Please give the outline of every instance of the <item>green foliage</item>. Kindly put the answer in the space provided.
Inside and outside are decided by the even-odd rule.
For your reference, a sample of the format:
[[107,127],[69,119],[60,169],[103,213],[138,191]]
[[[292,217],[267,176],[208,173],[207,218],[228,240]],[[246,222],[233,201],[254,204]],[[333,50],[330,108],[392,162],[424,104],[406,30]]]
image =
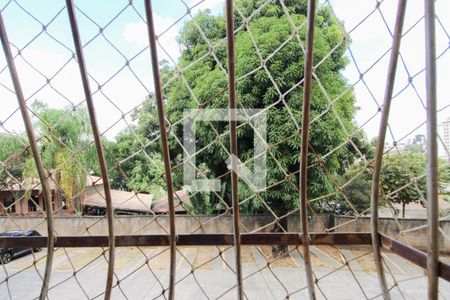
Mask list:
[[29,156],[28,152],[24,151],[27,144],[25,136],[20,135],[16,135],[12,136],[5,134],[0,134],[0,160],[2,164],[0,168],[0,181],[3,185],[8,181],[7,179],[12,176],[20,181],[22,177],[22,170],[26,160]]
[[39,178],[38,175],[35,162],[33,157],[28,157],[30,158],[26,159],[23,165],[21,170],[22,172],[20,178],[23,178],[23,182],[26,186],[30,186],[33,182],[35,179]]
[[[240,104],[246,108],[263,108],[272,106],[268,111],[268,143],[273,146],[267,160],[268,174],[268,185],[275,186],[259,195],[278,215],[298,207],[298,175],[285,178],[285,173],[294,173],[299,167],[300,137],[298,128],[293,119],[300,124],[303,93],[303,85],[297,85],[303,78],[304,55],[297,38],[289,38],[294,30],[280,3],[270,3],[247,23],[247,27],[235,35],[236,68],[238,97]],[[187,83],[179,77],[174,80],[175,72],[168,76],[172,81],[165,89],[167,115],[172,124],[180,120],[185,109],[200,108],[227,108],[227,77],[222,68],[227,68],[225,43],[220,43],[214,50],[214,55],[208,55],[210,47],[197,28],[198,23],[212,46],[225,37],[225,18],[221,15],[213,17],[208,10],[198,14],[193,21],[188,21],[180,34],[180,41],[185,48],[179,62],[180,70],[189,65],[182,73]],[[348,62],[344,55],[346,42],[339,44],[344,34],[343,28],[331,15],[329,9],[320,9],[316,23],[314,62],[319,62],[335,47],[333,54],[314,70],[331,99],[344,94],[333,106],[347,131],[352,132],[355,128],[353,119],[355,111],[354,98],[351,92],[344,93],[349,87],[340,72]],[[224,122],[198,123],[196,129],[197,149],[205,148],[197,157],[197,164],[204,163],[211,172],[212,177],[217,177],[228,172],[225,162],[228,157],[229,135],[216,139],[216,131],[220,134],[228,131],[228,124]],[[320,156],[345,143],[347,136],[335,114],[327,112],[311,125],[310,136],[311,144]],[[309,197],[313,198],[333,190],[333,186],[324,170],[319,167],[308,170]],[[346,144],[328,156],[324,163],[331,174],[341,173],[356,157]],[[245,162],[253,156],[253,129],[249,126],[243,126],[238,131],[239,158]],[[292,20],[298,28],[306,19],[306,1],[285,1]],[[312,89],[312,119],[329,108],[328,101],[315,82]],[[267,211],[258,197],[253,197],[241,205],[243,211],[250,214]],[[242,0],[235,2],[245,16],[249,16],[262,2],[254,0]],[[203,197],[196,212],[207,212],[213,204],[206,205],[205,201],[218,202],[214,197]],[[230,203],[230,180],[227,176],[220,178],[224,184],[224,198]],[[172,158],[182,156],[182,149],[173,141],[170,146]],[[245,199],[253,193],[244,184],[240,184],[240,198]],[[182,124],[171,128],[178,138],[182,139]],[[235,12],[236,28],[244,24],[242,17]],[[306,29],[304,25],[298,30],[301,40],[305,41]],[[312,154],[309,158],[309,164],[318,163]],[[290,90],[281,100],[277,89],[283,94]],[[268,71],[261,67],[262,59],[267,59],[264,66]],[[258,50],[253,46],[252,37],[256,42]],[[283,47],[278,49],[283,42]]]
[[127,184],[128,188],[134,191],[139,191],[146,192],[151,194],[157,199],[164,195],[164,182],[159,176],[164,173],[164,165],[162,159],[160,155],[156,153],[150,155],[144,160],[136,160],[134,167],[131,171],[130,178],[130,182]]
[[[165,187],[165,183],[163,179],[160,175],[164,173],[164,166],[160,152],[158,136],[159,130],[156,108],[153,99],[148,98],[143,102],[143,106],[134,112],[132,116],[133,120],[137,123],[120,133],[116,138],[116,142],[108,145],[108,151],[114,159],[120,161],[120,166],[113,169],[110,173],[113,188],[132,191],[150,193],[157,199],[164,195]],[[155,141],[149,145],[145,145],[151,140]]]
[[411,176],[416,177],[425,174],[425,170],[426,158],[424,154],[407,152],[403,154],[391,155],[385,157],[382,168],[382,178],[381,183],[383,190],[387,193],[397,191],[390,197],[390,201],[404,205],[406,205],[412,202],[423,203],[423,199],[425,198],[426,186],[426,180],[425,176],[415,180],[415,182],[404,188],[404,186],[411,182]]
[[[52,172],[52,177],[60,188],[60,192],[64,195],[70,205],[72,200],[85,186],[87,172],[96,171],[98,167],[97,156],[89,145],[91,140],[90,133],[90,125],[87,110],[83,108],[72,109],[68,108],[59,109],[51,108],[39,101],[35,101],[31,106],[37,117],[34,121],[34,126],[37,130],[37,136],[41,137],[38,142],[39,149],[45,168]],[[38,177],[34,159],[25,149],[28,144],[25,137],[21,136],[13,137],[0,135],[0,158],[4,164],[1,180],[3,184],[7,183],[6,171],[19,181],[28,186],[35,183]]]
[[180,34],[178,38],[178,42],[186,47],[186,49],[183,54],[184,55],[192,58],[197,55],[194,49],[198,49],[198,45],[206,45],[204,38],[198,30],[197,23],[203,30],[206,38],[210,40],[214,40],[221,37],[225,36],[226,32],[226,24],[225,19],[221,16],[212,16],[210,10],[204,10],[206,11],[201,11],[197,14],[195,19],[197,24],[192,21],[187,23]]
[[[426,162],[425,153],[405,152],[403,153],[384,156],[381,171],[381,187],[384,194],[388,194],[392,193],[388,199],[389,202],[400,204],[403,206],[413,202],[424,204],[423,200],[425,196],[426,188],[425,168]],[[371,183],[373,172],[369,169],[364,169],[363,164],[356,164],[347,169],[346,174],[341,177],[341,184],[347,183],[350,179],[359,174],[355,179],[344,187],[343,191],[349,201],[356,209],[359,214],[370,207]],[[341,214],[356,214],[342,196],[336,200],[336,207],[330,212]],[[381,203],[381,205],[387,205],[387,203]]]
[[44,136],[40,144],[40,150],[43,161],[46,167],[54,170],[54,178],[61,188],[63,193],[70,203],[72,198],[84,188],[86,180],[86,172],[90,172],[90,166],[87,165],[88,158],[87,154],[93,155],[85,150],[90,142],[90,127],[89,118],[86,108],[80,108],[76,109],[66,108],[60,109],[50,108],[41,102],[35,101],[32,105],[33,109],[40,118],[34,123],[38,130],[39,134]]
[[0,159],[3,163],[7,160],[13,160],[16,158],[17,154],[23,151],[24,151],[25,145],[26,145],[25,141],[25,137],[19,135],[15,136],[11,136],[3,133],[0,133]]
[[339,198],[327,204],[326,211],[328,213],[339,215],[354,215],[363,213],[370,207],[371,197],[370,199],[371,191],[371,185],[372,173],[370,169],[364,169],[363,165],[355,164],[348,168],[345,174],[341,176],[339,182],[340,186],[344,186],[342,189],[342,193]]
[[213,205],[212,204],[212,198],[215,196],[210,192],[200,192],[202,193],[197,193],[190,197],[190,202],[191,206],[190,213],[195,214],[200,214],[209,215],[213,213],[214,209]]
[[[85,186],[87,172],[98,167],[98,162],[94,158],[95,153],[87,150],[90,142],[90,127],[88,114],[86,109],[81,108],[75,109],[67,108],[59,109],[51,108],[39,101],[35,101],[32,105],[32,109],[38,117],[34,121],[34,125],[37,130],[37,135],[43,137],[39,139],[38,144],[41,156],[45,167],[52,173],[52,177],[60,188],[59,192],[67,199],[69,207],[72,207],[72,200]],[[20,174],[17,178],[27,185],[34,184],[38,176],[34,160],[30,155],[26,155],[23,162],[20,166]]]
[[439,178],[440,182],[442,185],[447,184],[447,185],[450,184],[450,166],[448,166],[448,161],[443,160],[439,160],[438,162],[439,166]]
[[60,148],[65,147],[75,151],[83,149],[89,143],[90,127],[89,117],[86,109],[82,108],[72,109],[68,107],[63,109],[50,108],[42,102],[36,101],[31,105],[33,109],[39,117],[39,118],[35,123],[40,134],[45,135],[44,141],[42,144],[43,156],[50,155],[50,158],[54,158],[56,153]]
[[[199,214],[210,215],[220,206],[220,202],[215,193],[208,191],[203,191],[201,192],[197,192],[190,196],[190,207],[189,211],[193,214]],[[198,171],[203,173],[207,178],[214,179],[211,174],[211,172],[204,163],[198,166]],[[222,182],[221,191],[217,193],[223,198],[227,184],[226,182]]]

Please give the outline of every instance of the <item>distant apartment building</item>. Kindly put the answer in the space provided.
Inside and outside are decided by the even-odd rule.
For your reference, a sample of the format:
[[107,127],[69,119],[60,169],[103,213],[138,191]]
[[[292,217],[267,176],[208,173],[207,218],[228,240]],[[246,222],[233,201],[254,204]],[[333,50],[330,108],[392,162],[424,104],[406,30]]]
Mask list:
[[442,143],[438,141],[439,147],[439,157],[444,158],[442,159],[450,160],[450,158],[448,154],[448,152],[450,149],[450,117],[448,117],[446,121],[441,122],[439,125],[439,134],[442,141]]

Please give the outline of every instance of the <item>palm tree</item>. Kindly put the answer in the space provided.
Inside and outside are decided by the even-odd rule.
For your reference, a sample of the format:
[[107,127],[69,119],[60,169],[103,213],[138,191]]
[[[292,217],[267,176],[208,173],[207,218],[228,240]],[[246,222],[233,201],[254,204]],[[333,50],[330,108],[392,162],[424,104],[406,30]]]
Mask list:
[[[84,108],[70,109],[72,108],[57,109],[51,108],[39,101],[35,101],[32,106],[37,118],[35,125],[38,129],[39,133],[42,137],[40,141],[41,154],[45,165],[52,173],[52,178],[56,184],[56,191],[58,206],[62,207],[64,197],[66,200],[66,206],[70,209],[75,211],[80,209],[80,204],[76,196],[85,186],[88,169],[88,161],[93,161],[92,156],[96,153],[87,148],[90,141],[90,134],[91,130],[87,110]],[[60,210],[61,215],[64,212]]]

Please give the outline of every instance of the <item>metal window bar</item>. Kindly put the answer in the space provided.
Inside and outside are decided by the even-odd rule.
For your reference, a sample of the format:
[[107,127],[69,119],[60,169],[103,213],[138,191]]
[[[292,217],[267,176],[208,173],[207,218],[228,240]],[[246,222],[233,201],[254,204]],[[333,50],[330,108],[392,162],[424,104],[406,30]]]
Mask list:
[[300,205],[302,242],[304,255],[306,277],[308,285],[309,299],[315,300],[316,298],[313,276],[310,255],[309,242],[307,209],[308,205],[307,192],[307,177],[308,155],[308,147],[309,141],[308,137],[309,131],[309,120],[311,101],[311,90],[313,74],[314,33],[316,9],[316,0],[308,1],[307,24],[307,31],[306,50],[304,68],[304,86],[303,101],[301,137],[300,170]]
[[436,66],[435,13],[434,2],[429,0],[425,0],[425,39],[426,61],[426,86],[427,136],[429,137],[427,141],[427,191],[428,217],[428,240],[429,244],[427,262],[428,288],[428,299],[438,299],[438,295],[439,241],[439,220],[439,216],[438,212],[439,208],[438,201],[438,160],[437,137],[437,117]]
[[244,290],[242,276],[241,249],[240,218],[240,214],[238,190],[238,163],[237,159],[238,154],[237,145],[237,128],[236,105],[236,90],[235,67],[234,44],[234,13],[233,0],[226,0],[226,20],[227,50],[228,82],[228,94],[229,100],[228,105],[229,113],[230,135],[231,172],[232,196],[233,222],[236,272],[237,280],[237,289],[238,299],[240,300],[244,299]]
[[14,61],[11,51],[2,15],[0,13],[0,35],[9,70],[14,87],[23,120],[26,130],[28,139],[38,174],[44,198],[46,210],[47,233],[48,237],[46,245],[48,252],[46,260],[46,266],[39,298],[42,300],[46,299],[49,285],[52,268],[54,249],[54,232],[52,207],[49,184],[47,180],[48,176],[44,168],[36,140],[28,110],[24,98],[23,93]]
[[161,145],[163,155],[165,174],[165,178],[167,189],[167,194],[170,222],[170,253],[169,298],[170,300],[174,299],[175,295],[176,257],[176,241],[175,218],[174,198],[173,200],[174,191],[170,161],[169,150],[164,108],[158,58],[155,29],[152,10],[151,0],[146,0],[145,5],[148,35],[149,40],[154,84],[160,131]]
[[387,128],[395,78],[402,34],[407,1],[399,0],[398,5],[394,36],[393,37],[391,54],[387,79],[385,96],[377,143],[375,158],[374,174],[372,179],[371,202],[371,226],[372,242],[376,268],[380,286],[381,286],[384,299],[391,299],[383,269],[380,246],[378,215],[381,172],[381,168],[384,149],[386,132]]
[[106,204],[106,208],[108,223],[108,242],[109,256],[105,292],[105,299],[109,300],[111,298],[111,294],[113,279],[115,256],[115,243],[113,219],[113,212],[111,195],[109,178],[104,155],[103,148],[101,144],[97,122],[95,108],[93,103],[91,89],[89,83],[84,56],[81,43],[77,20],[72,0],[66,0],[66,4],[70,22],[72,34],[75,46],[80,72],[83,84],[84,92],[89,113],[89,117],[95,142],[95,146],[104,186],[104,192]]

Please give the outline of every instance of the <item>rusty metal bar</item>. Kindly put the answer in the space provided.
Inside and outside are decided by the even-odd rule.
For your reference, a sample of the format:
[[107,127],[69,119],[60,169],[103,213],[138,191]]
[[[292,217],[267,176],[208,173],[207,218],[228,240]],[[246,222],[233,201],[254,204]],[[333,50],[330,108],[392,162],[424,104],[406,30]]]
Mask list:
[[238,153],[237,148],[237,132],[236,109],[236,87],[235,68],[234,45],[234,27],[233,4],[233,0],[226,0],[226,23],[227,45],[228,82],[229,106],[230,141],[231,167],[232,200],[233,216],[233,224],[235,247],[235,261],[237,281],[237,285],[238,299],[244,299],[242,274],[241,253],[240,217],[239,201],[238,196],[238,176],[237,172],[238,168],[237,157]]
[[438,186],[438,157],[437,134],[437,117],[436,104],[437,100],[436,89],[436,55],[435,32],[435,13],[434,0],[425,0],[425,39],[426,61],[426,87],[427,109],[427,201],[428,223],[428,257],[427,261],[428,281],[428,299],[438,299],[438,282],[439,260],[439,223]]
[[[310,245],[371,245],[371,237],[370,233],[310,233]],[[241,245],[302,245],[302,237],[297,233],[241,233]],[[214,234],[205,234],[177,234],[177,245],[184,246],[202,246],[225,245],[234,245],[234,233]],[[170,246],[170,235],[166,234],[155,234],[153,235],[115,235],[115,241],[116,247],[147,246]],[[75,247],[79,248],[90,247],[102,247],[108,245],[108,236],[59,236],[55,243],[55,247]],[[47,239],[47,237],[0,237],[0,247],[31,248],[45,247]]]
[[9,42],[2,16],[0,12],[0,36],[2,43],[9,70],[24,123],[28,139],[39,177],[46,208],[47,230],[48,240],[47,238],[46,245],[48,249],[47,254],[45,272],[43,277],[43,281],[39,298],[43,300],[47,298],[48,288],[51,274],[54,252],[54,237],[53,214],[53,210],[51,200],[50,190],[47,179],[47,174],[42,161],[34,133],[31,120],[28,111],[17,71],[11,51]]
[[378,213],[381,171],[385,140],[393,91],[396,73],[403,28],[407,0],[399,0],[397,9],[397,13],[389,65],[385,91],[383,109],[380,124],[376,149],[375,158],[374,171],[372,179],[371,198],[371,228],[372,242],[374,257],[374,261],[380,286],[385,300],[391,299],[382,263],[382,259],[380,250],[379,227],[379,217]]
[[[426,270],[427,268],[427,261],[428,257],[427,253],[407,245],[402,243],[387,236],[383,234],[379,235],[381,242],[383,248],[392,252],[411,262],[420,267]],[[437,274],[442,278],[450,282],[450,264],[438,261]]]
[[[372,245],[371,233],[338,232],[340,233],[310,233],[310,245]],[[291,245],[296,246],[302,244],[302,237],[295,233],[241,233],[241,245]],[[382,247],[391,252],[398,255],[425,270],[427,266],[427,254],[420,250],[414,248],[380,233],[378,236]],[[234,245],[234,234],[228,233],[223,234],[178,234],[177,245],[184,246],[195,246]],[[156,234],[154,235],[143,235],[115,236],[115,241],[116,247],[149,246],[170,246],[170,235],[164,234]],[[55,242],[55,247],[72,247],[76,248],[97,247],[104,247],[108,246],[108,236],[60,236]],[[0,237],[0,248],[38,248],[47,246],[47,237]],[[450,263],[439,262],[438,275],[442,278],[450,282]]]
[[311,261],[310,257],[309,244],[310,235],[308,233],[307,200],[307,177],[308,155],[309,113],[310,115],[311,93],[312,84],[313,62],[314,40],[314,29],[316,9],[316,0],[308,0],[307,27],[307,36],[304,69],[304,89],[303,102],[302,119],[301,142],[300,178],[299,186],[300,192],[300,211],[302,236],[303,256],[305,263],[306,278],[308,286],[309,298],[312,300],[316,299],[314,284]]
[[170,226],[169,230],[170,236],[170,264],[169,287],[169,299],[173,300],[175,296],[175,285],[176,263],[176,236],[175,223],[174,192],[169,153],[168,141],[163,103],[162,91],[157,50],[157,45],[151,0],[145,0],[145,9],[146,13],[147,27],[150,49],[154,85],[156,101],[158,113],[161,141],[161,145],[163,156],[165,171],[165,175],[168,197],[169,219]]
[[109,254],[107,275],[104,299],[110,299],[112,290],[115,258],[115,245],[113,221],[114,214],[113,211],[108,172],[97,123],[95,109],[93,101],[88,76],[86,68],[82,46],[75,12],[72,0],[66,0],[66,4],[74,43],[85,96],[95,143],[96,151],[101,172],[103,182],[106,206],[106,213],[108,222],[108,242]]
[[[340,233],[310,233],[310,245],[372,245],[371,233],[338,232]],[[296,233],[241,233],[241,245],[302,245],[303,238]],[[380,233],[378,237],[383,248],[399,256],[424,269],[427,267],[427,254],[424,252],[409,246]],[[181,246],[202,246],[225,245],[234,245],[234,234],[178,234],[177,244]],[[154,235],[145,235],[115,236],[115,241],[116,247],[147,246],[169,246],[170,242],[171,236],[166,234],[158,234]],[[55,247],[73,247],[77,248],[94,247],[103,247],[108,246],[108,236],[62,236],[55,240]],[[47,237],[0,237],[0,248],[7,248],[12,247],[17,248],[32,248],[47,247]],[[450,264],[439,261],[438,275],[442,278],[450,282]]]

